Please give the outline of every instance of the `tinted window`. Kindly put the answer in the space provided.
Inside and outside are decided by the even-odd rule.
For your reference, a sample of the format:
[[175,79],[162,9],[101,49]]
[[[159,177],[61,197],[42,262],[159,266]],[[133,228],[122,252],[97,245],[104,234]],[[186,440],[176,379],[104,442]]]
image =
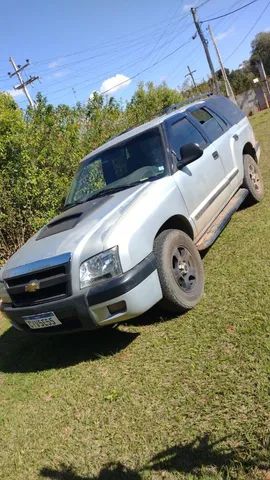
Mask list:
[[168,127],[169,140],[171,147],[178,156],[180,155],[180,148],[184,145],[190,143],[195,143],[202,147],[206,146],[206,142],[203,137],[197,129],[192,125],[190,121],[185,118],[176,122]]
[[213,141],[215,140],[219,137],[224,133],[222,128],[218,122],[217,119],[212,116],[209,112],[202,108],[197,110],[190,112],[193,117],[202,125],[206,133],[212,142]]
[[222,117],[223,117],[232,125],[237,123],[246,116],[245,115],[231,100],[230,100],[224,97],[218,97],[211,99],[207,100],[207,104],[211,109]]

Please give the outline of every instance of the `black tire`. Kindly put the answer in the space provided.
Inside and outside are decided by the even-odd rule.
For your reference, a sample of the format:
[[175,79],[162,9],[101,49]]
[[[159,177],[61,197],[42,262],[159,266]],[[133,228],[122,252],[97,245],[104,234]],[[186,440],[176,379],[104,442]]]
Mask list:
[[204,291],[204,274],[203,263],[196,247],[191,238],[185,233],[179,230],[166,230],[160,233],[155,240],[154,245],[154,252],[156,257],[158,273],[163,294],[163,299],[160,304],[164,309],[172,313],[182,313],[193,308],[200,300]]
[[264,194],[264,187],[262,175],[259,166],[252,156],[248,154],[243,155],[244,172],[243,187],[248,189],[249,193],[249,199],[252,203],[256,203],[260,202],[263,198]]

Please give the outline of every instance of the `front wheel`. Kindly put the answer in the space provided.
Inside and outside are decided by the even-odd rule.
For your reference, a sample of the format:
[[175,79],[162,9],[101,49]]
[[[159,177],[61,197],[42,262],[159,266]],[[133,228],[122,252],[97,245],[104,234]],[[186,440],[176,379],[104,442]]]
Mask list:
[[173,313],[180,313],[192,309],[200,300],[203,294],[204,288],[204,273],[203,264],[199,252],[190,237],[182,231],[176,230],[165,230],[159,234],[154,243],[154,252],[156,256],[157,266],[160,282],[163,294],[163,299],[161,303],[164,309]]
[[244,172],[243,187],[247,188],[249,192],[249,198],[253,203],[257,203],[261,201],[264,195],[264,188],[262,175],[259,166],[251,155],[246,154],[243,156]]

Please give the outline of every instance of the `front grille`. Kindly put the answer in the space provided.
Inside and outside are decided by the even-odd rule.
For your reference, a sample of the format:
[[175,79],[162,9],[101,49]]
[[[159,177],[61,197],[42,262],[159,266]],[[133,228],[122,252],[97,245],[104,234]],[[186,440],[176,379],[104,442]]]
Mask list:
[[[14,308],[19,307],[24,307],[52,301],[58,299],[64,298],[71,295],[70,274],[70,262],[57,266],[50,267],[39,270],[35,270],[30,273],[7,278],[6,281],[8,292],[11,298],[12,302]],[[26,291],[31,282],[36,282],[40,288],[34,291]]]

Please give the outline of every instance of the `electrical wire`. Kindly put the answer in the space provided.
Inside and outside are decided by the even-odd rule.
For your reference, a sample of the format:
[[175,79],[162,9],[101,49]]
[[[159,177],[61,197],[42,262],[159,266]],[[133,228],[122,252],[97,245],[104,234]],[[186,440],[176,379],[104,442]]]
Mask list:
[[207,4],[207,2],[208,4],[210,0],[206,0],[200,4],[196,7],[197,9],[201,8]]
[[[120,82],[112,87],[101,93],[103,95],[105,95],[112,90],[123,85],[132,80],[139,77],[140,75],[153,68],[165,60],[170,57],[183,48],[193,40],[189,38],[189,40],[180,45],[176,48],[164,56],[159,60],[156,61],[150,65],[131,76],[127,79],[123,81]],[[53,92],[50,94],[57,93],[60,91],[62,92],[63,89]],[[70,86],[66,88],[73,88]],[[73,85],[74,88],[77,85]]]
[[[131,68],[135,66],[139,63],[143,63],[147,58],[148,61],[149,57],[149,53],[145,54],[144,55],[137,58],[135,62],[134,61],[130,63],[130,61],[128,64],[124,63],[117,67],[119,71],[122,70],[126,70],[127,68]],[[108,75],[112,75],[112,71],[106,71],[108,72],[103,72],[101,77],[97,79],[95,75],[95,83],[96,85],[97,81],[102,80]],[[76,84],[76,86],[82,84],[89,83],[89,71],[87,67],[87,79],[81,81]],[[61,80],[51,83],[50,86],[62,84],[66,81]],[[165,42],[161,45],[161,49],[162,48],[167,45],[172,43],[170,40],[166,42]],[[80,77],[81,79],[81,74],[82,70],[80,70],[77,74],[72,77]],[[110,58],[110,65],[112,62],[112,58]],[[145,47],[143,47],[143,51],[145,52]],[[172,39],[175,40],[176,36]],[[102,65],[104,66],[104,61]]]
[[[131,42],[139,40],[153,37],[153,32],[156,32],[157,36],[165,27],[160,26],[160,22],[157,24],[151,26],[149,30],[145,33],[146,28],[139,29],[138,32],[143,30],[144,34],[138,37],[130,37],[130,34],[126,35],[123,35],[115,37],[115,41],[111,40],[103,43],[100,42],[96,45],[94,44],[87,48],[81,50],[68,53],[62,55],[60,54],[56,57],[51,57],[40,61],[32,62],[33,65],[38,65],[48,63],[59,60],[59,58],[64,59],[72,56],[79,55],[88,51],[92,51],[97,48],[103,48],[107,49],[108,44],[110,46],[121,45],[126,38],[131,38]],[[173,20],[173,23],[178,23],[181,17]],[[158,28],[155,27],[159,24]]]
[[215,17],[205,20],[204,20],[200,22],[201,24],[204,23],[209,22],[223,18],[233,14],[253,4],[260,0],[252,0],[252,1],[232,11],[219,16]]
[[270,5],[270,0],[269,0],[266,5],[261,12],[252,26],[245,35],[236,47],[228,57],[226,57],[225,62],[229,59],[235,54],[245,41],[256,26]]

